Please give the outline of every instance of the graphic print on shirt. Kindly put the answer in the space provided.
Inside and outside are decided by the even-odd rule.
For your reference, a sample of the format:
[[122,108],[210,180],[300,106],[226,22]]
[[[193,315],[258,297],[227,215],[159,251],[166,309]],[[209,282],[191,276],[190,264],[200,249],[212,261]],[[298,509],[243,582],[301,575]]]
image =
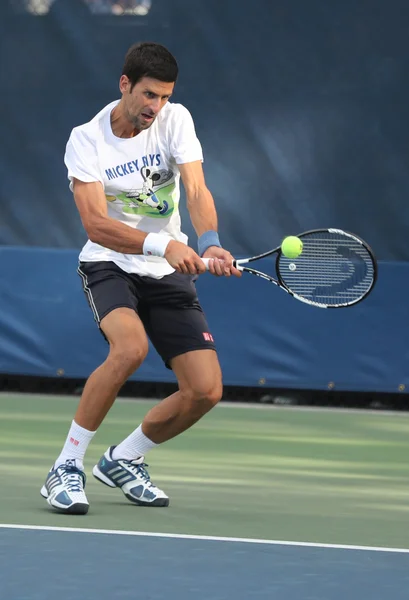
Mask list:
[[112,206],[120,208],[123,213],[158,218],[168,217],[174,212],[174,202],[175,180],[174,174],[172,170],[162,169],[156,169],[149,167],[143,166],[140,171],[143,181],[142,188],[134,188],[122,191],[114,196],[110,195],[106,196],[108,202],[112,203]]

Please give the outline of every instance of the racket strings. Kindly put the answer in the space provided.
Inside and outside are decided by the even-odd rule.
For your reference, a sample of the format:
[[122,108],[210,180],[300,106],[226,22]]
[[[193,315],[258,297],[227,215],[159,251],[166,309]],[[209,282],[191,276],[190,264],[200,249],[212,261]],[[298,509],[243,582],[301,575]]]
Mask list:
[[367,248],[357,240],[344,234],[321,232],[315,232],[303,238],[303,253],[295,259],[289,259],[280,254],[277,267],[282,282],[295,294],[315,303],[329,305],[334,305],[342,303],[352,303],[360,298],[369,290],[373,283],[375,272],[373,260]]

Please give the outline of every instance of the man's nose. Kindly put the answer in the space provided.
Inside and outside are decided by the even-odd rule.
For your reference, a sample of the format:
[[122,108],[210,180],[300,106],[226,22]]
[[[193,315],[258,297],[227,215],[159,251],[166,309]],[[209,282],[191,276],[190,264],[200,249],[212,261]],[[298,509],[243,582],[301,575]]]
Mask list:
[[161,106],[160,105],[160,98],[158,98],[151,100],[151,102],[149,104],[149,108],[151,112],[152,113],[157,114],[159,111]]

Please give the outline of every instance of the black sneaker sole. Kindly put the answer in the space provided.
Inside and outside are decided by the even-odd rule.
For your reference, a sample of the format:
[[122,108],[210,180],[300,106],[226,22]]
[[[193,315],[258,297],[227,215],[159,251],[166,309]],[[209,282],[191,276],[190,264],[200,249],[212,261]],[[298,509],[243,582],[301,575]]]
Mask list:
[[89,509],[89,505],[81,503],[75,504],[65,509],[52,505],[48,503],[51,509],[61,514],[78,515],[83,515],[87,514]]
[[60,513],[72,515],[83,515],[87,514],[89,509],[89,505],[80,503],[73,505],[66,509],[61,509],[61,508],[50,505],[52,508]]
[[143,502],[136,499],[132,496],[128,494],[124,494],[127,499],[129,500],[134,504],[145,507],[168,507],[169,505],[169,498],[158,498],[155,500],[151,502]]

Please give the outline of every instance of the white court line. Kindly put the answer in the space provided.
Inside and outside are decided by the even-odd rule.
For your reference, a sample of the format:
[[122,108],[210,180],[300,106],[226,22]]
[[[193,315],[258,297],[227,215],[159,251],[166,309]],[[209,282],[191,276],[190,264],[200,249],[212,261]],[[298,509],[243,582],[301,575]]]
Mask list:
[[338,549],[377,552],[398,553],[409,554],[409,549],[403,548],[376,547],[368,546],[330,544],[307,542],[273,540],[245,538],[194,535],[182,534],[114,530],[94,529],[44,526],[13,524],[0,524],[0,529],[9,529],[62,532],[99,534],[127,536],[193,540],[204,541],[230,542],[237,543],[256,544],[280,546],[288,546],[331,549]]

